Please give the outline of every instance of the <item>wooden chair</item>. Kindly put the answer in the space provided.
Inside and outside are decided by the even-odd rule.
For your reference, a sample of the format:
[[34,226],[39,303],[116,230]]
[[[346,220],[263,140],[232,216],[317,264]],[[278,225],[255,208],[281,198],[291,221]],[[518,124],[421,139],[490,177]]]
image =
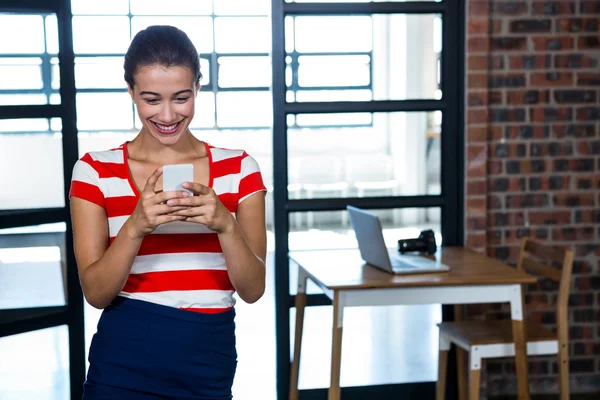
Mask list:
[[[571,250],[541,244],[525,237],[522,243],[517,268],[543,276],[559,283],[559,293],[557,302],[556,333],[545,327],[528,320],[526,326],[527,356],[557,354],[559,363],[560,400],[569,400],[568,299],[571,285],[573,254]],[[478,321],[446,322],[438,324],[440,331],[439,367],[436,400],[444,400],[446,386],[447,355],[451,344],[458,346],[469,353],[469,400],[478,400],[480,389],[480,374],[482,361],[487,358],[515,357],[511,320],[496,320],[494,321]],[[562,271],[546,264],[562,263]],[[544,262],[539,262],[529,256],[532,256]]]

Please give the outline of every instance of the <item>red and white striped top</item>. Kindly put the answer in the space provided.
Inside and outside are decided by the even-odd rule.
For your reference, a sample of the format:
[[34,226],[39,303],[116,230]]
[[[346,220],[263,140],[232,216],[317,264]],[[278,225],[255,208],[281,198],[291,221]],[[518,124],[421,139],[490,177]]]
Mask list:
[[[183,222],[172,222],[160,226],[151,234],[144,238],[125,286],[119,295],[126,297],[198,312],[219,313],[235,306],[234,289],[228,277],[227,269],[217,233],[202,224]],[[76,164],[73,171],[70,195],[95,203],[104,208],[108,217],[109,233],[111,243],[136,206],[140,195],[131,177],[127,161],[127,142],[116,149],[86,153]],[[244,151],[219,148],[206,144],[209,162],[209,184],[226,208],[235,216],[239,203],[254,193],[266,190],[257,162]]]

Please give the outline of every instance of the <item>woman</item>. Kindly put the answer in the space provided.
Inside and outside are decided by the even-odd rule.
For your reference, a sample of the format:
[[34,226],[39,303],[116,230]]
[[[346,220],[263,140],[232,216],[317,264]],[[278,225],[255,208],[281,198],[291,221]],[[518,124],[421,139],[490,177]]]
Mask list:
[[[189,130],[201,77],[198,53],[186,34],[174,27],[154,26],[137,33],[124,57],[125,80],[143,126],[136,138],[112,150],[88,153],[79,160],[74,168],[71,189],[71,208],[75,250],[81,283],[87,302],[103,311],[90,347],[90,365],[84,388],[84,399],[229,399],[237,362],[234,319],[234,291],[247,303],[256,302],[264,294],[266,243],[264,186],[256,161],[244,151],[217,148],[194,137]],[[183,185],[195,194],[191,196],[184,191],[162,192],[162,165],[193,163],[194,181]]]

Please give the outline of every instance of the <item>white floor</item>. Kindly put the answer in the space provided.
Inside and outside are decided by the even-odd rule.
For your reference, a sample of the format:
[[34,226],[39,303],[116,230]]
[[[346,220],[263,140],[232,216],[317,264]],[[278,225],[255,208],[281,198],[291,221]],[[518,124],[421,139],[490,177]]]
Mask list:
[[[437,373],[437,331],[435,324],[441,320],[441,308],[437,306],[412,306],[408,307],[362,308],[351,309],[345,312],[341,380],[342,386],[356,386],[376,384],[434,381]],[[0,400],[65,400],[69,398],[67,330],[65,326],[0,339]],[[251,306],[239,301],[237,309],[237,325],[239,364],[234,387],[234,398],[242,400],[275,400],[275,358],[274,279],[273,254],[269,252],[268,267],[268,288],[264,298]],[[0,308],[63,304],[64,300],[60,280],[59,266],[56,260],[28,254],[28,262],[20,262],[15,253],[0,250]],[[331,307],[311,307],[306,312],[305,332],[300,377],[300,388],[327,387],[329,380],[332,316]],[[352,233],[310,231],[290,234],[290,247],[294,249],[322,247],[324,243],[333,248],[356,246]],[[88,306],[86,310],[86,338],[89,345],[100,312]],[[417,228],[404,231],[386,230],[386,240],[392,245],[400,237],[412,237]],[[291,329],[293,333],[294,309],[290,311]],[[270,234],[269,243],[274,243]]]

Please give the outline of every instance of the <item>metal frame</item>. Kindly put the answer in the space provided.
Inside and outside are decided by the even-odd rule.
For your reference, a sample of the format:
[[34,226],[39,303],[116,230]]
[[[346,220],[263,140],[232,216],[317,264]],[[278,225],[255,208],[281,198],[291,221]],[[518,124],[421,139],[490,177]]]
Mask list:
[[[464,98],[464,0],[436,2],[376,2],[354,3],[287,3],[283,0],[273,0],[272,4],[273,130],[273,157],[275,253],[275,282],[277,382],[277,399],[282,400],[287,397],[290,383],[290,322],[289,311],[294,305],[295,296],[289,294],[289,247],[288,238],[290,213],[298,211],[326,211],[343,210],[348,204],[364,208],[442,207],[442,233],[445,245],[461,245],[463,241],[463,169],[464,139],[462,134]],[[369,15],[391,13],[442,13],[443,22],[441,68],[441,84],[443,96],[441,100],[409,100],[395,101],[287,103],[286,98],[285,73],[285,17],[289,15]],[[442,110],[442,194],[437,196],[309,199],[288,199],[287,114],[310,113],[426,111]],[[386,389],[382,385],[362,389],[363,397],[383,398]],[[331,304],[330,299],[322,294],[307,295],[307,306]],[[300,391],[300,399],[325,398],[325,390]],[[414,384],[394,385],[395,396],[409,395],[414,389]],[[453,320],[453,306],[442,306],[443,320]],[[435,383],[424,383],[427,392],[434,393]],[[456,372],[452,367],[449,371],[449,382],[456,381],[451,376]],[[457,392],[451,382],[448,388],[450,394]],[[350,388],[344,391],[344,396],[354,391]]]
[[17,6],[14,1],[4,0],[0,2],[0,11],[30,14],[56,14],[58,25],[61,105],[39,105],[5,106],[0,107],[0,119],[47,118],[62,118],[62,143],[65,207],[46,209],[24,210],[5,210],[0,212],[0,229],[57,222],[66,222],[64,259],[66,264],[67,305],[58,307],[43,307],[8,310],[0,310],[0,337],[64,325],[68,325],[69,335],[70,391],[72,399],[81,399],[85,373],[85,350],[83,297],[79,281],[74,251],[68,200],[68,195],[73,167],[78,158],[78,142],[77,138],[73,48],[72,37],[72,20],[70,0],[39,1],[23,1]]

